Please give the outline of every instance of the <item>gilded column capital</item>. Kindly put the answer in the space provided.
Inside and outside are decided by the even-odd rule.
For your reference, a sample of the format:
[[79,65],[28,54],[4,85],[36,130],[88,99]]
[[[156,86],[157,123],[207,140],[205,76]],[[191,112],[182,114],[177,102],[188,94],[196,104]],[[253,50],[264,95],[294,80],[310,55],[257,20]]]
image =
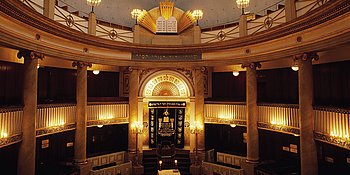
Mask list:
[[241,65],[242,68],[248,68],[252,69],[261,68],[261,66],[260,62],[253,62],[251,63],[246,63]]
[[294,56],[294,59],[295,61],[300,60],[305,61],[309,59],[317,61],[319,59],[319,55],[315,52],[309,52],[300,54]]
[[82,62],[78,61],[74,61],[72,64],[73,67],[81,67],[79,68],[86,67],[92,67],[92,63]]
[[24,50],[20,50],[17,54],[17,58],[19,59],[24,58],[29,58],[33,60],[34,59],[39,59],[43,60],[45,56],[44,54],[39,52],[33,51]]

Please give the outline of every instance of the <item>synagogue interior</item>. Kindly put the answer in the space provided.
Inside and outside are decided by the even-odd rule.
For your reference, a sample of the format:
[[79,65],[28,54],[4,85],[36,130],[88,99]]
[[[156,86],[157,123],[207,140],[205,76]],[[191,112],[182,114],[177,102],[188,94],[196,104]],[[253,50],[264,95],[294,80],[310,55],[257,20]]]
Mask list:
[[152,0],[0,0],[0,171],[7,175],[328,175],[350,175],[350,168],[350,36],[350,0]]

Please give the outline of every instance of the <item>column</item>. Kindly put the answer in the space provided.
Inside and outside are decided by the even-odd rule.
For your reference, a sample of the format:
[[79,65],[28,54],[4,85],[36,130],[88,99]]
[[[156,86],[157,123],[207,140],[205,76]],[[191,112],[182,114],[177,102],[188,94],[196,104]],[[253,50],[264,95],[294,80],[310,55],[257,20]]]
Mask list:
[[133,162],[132,173],[134,175],[140,175],[144,173],[144,169],[142,165],[135,162],[138,161],[139,163],[140,158],[136,158],[137,151],[136,148],[136,140],[138,136],[138,134],[134,133],[132,130],[131,126],[133,123],[138,121],[138,105],[139,101],[138,100],[139,80],[139,76],[138,69],[134,67],[129,67],[128,70],[130,71],[129,82],[129,118],[128,137],[128,141],[129,159],[130,157]]
[[24,70],[23,75],[24,79],[23,88],[23,103],[24,107],[23,109],[22,132],[22,141],[20,145],[18,157],[17,175],[35,175],[35,168],[36,146],[36,133],[35,129],[37,112],[37,91],[38,71],[37,69],[38,59],[43,59],[44,55],[40,53],[27,51],[20,51],[17,56],[20,58],[24,57]]
[[133,36],[133,42],[136,43],[140,43],[141,31],[141,26],[139,25],[135,25],[133,29],[134,29],[133,31],[134,35],[133,33],[134,38]]
[[89,14],[88,21],[88,34],[95,35],[96,35],[96,27],[97,23],[96,18],[96,14],[94,12],[90,12]]
[[[194,76],[195,82],[194,81],[195,88],[195,121],[198,121],[203,127],[204,128],[204,72],[206,71],[206,67],[200,67],[202,68],[195,69],[195,78]],[[198,146],[198,150],[202,151],[205,150],[205,138],[204,129],[203,129],[202,133],[198,134],[198,142],[197,140]]]
[[245,164],[245,168],[244,168],[248,175],[253,175],[254,173],[254,167],[258,164],[259,160],[259,139],[257,123],[258,121],[257,95],[257,88],[256,69],[257,67],[261,67],[260,63],[251,63],[248,65],[243,67],[246,67],[246,105],[247,127],[247,158]]
[[90,167],[87,165],[86,154],[86,148],[87,130],[86,126],[87,120],[87,115],[86,111],[87,105],[87,66],[91,67],[91,64],[82,62],[73,62],[73,67],[77,66],[76,88],[76,125],[74,149],[74,160],[80,170],[80,174],[84,174],[88,173]]
[[194,26],[193,29],[193,44],[197,44],[201,43],[201,28],[198,26]]
[[242,37],[248,35],[247,26],[247,17],[246,15],[242,15],[240,16],[239,27],[239,36]]
[[44,0],[44,7],[43,12],[44,10],[44,16],[45,16],[51,19],[55,19],[54,18],[55,4],[56,0]]
[[313,113],[313,86],[312,63],[312,59],[318,59],[317,54],[313,53],[304,53],[306,54],[299,55],[295,57],[298,61],[299,71],[298,70],[299,93],[299,105],[300,127],[300,147],[301,169],[301,175],[318,175],[318,169],[317,154],[316,147],[313,135],[314,122]]
[[286,20],[287,22],[292,20],[296,18],[297,17],[296,12],[296,7],[295,0],[285,0],[285,8]]

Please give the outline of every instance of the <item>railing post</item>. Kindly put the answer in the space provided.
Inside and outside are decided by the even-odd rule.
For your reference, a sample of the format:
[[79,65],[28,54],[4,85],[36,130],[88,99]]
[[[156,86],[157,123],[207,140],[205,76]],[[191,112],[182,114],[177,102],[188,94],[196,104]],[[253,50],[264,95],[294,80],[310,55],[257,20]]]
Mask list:
[[22,129],[22,141],[20,145],[18,156],[18,170],[17,175],[35,175],[35,168],[36,146],[36,128],[35,130],[37,111],[37,91],[38,71],[37,67],[38,63],[38,59],[43,59],[44,55],[43,54],[31,51],[20,51],[17,56],[20,58],[24,57],[24,70],[23,74],[24,78],[23,89],[23,102],[24,106],[23,110]]
[[292,20],[295,19],[297,15],[296,14],[296,3],[295,1],[297,0],[285,0],[285,12],[286,20],[287,22]]
[[56,0],[44,0],[44,12],[43,10],[44,16],[45,16],[51,19],[54,19],[55,5]]

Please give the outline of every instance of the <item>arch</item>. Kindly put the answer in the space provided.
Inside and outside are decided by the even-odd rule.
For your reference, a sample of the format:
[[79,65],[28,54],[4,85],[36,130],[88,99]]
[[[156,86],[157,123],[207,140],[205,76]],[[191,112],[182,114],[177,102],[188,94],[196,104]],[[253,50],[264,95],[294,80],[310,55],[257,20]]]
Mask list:
[[142,81],[140,85],[139,94],[140,97],[167,96],[180,97],[185,97],[187,98],[194,95],[193,85],[189,82],[192,82],[184,75],[179,72],[172,70],[160,70],[162,71],[157,71],[151,74]]

